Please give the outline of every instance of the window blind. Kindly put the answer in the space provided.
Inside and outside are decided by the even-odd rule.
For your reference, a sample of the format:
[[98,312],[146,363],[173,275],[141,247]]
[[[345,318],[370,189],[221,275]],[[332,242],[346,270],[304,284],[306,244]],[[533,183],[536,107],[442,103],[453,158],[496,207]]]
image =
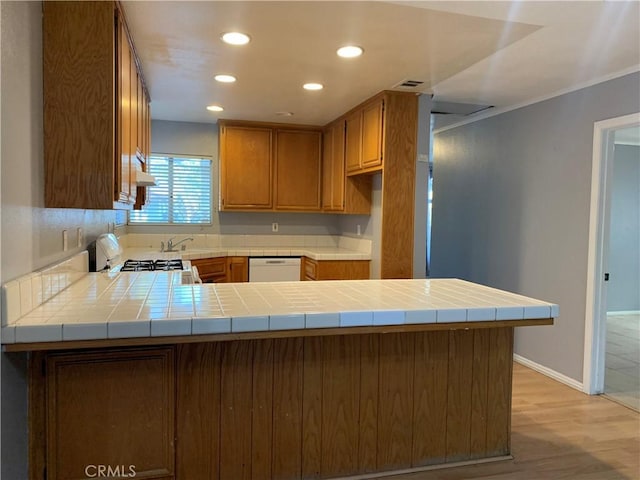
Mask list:
[[147,187],[147,198],[142,210],[129,212],[129,224],[211,224],[212,186],[211,160],[198,158],[183,158],[153,155],[148,160],[148,172],[156,178],[157,186]]

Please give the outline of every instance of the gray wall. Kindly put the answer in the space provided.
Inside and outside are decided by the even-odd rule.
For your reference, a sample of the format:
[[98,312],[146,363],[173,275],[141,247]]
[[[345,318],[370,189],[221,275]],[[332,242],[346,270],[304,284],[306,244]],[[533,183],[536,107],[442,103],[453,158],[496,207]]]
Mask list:
[[516,328],[515,353],[582,382],[592,148],[594,122],[640,111],[640,73],[629,75],[483,120],[436,133],[434,140],[434,189],[432,251],[432,277],[458,277],[558,303],[561,314],[554,326]]
[[610,280],[607,286],[607,311],[627,311],[640,310],[640,146],[616,144],[614,153],[611,197],[610,232],[609,241],[609,265],[608,270],[611,274]]
[[214,192],[213,190],[214,208],[211,226],[129,226],[127,231],[133,233],[211,233],[234,234],[272,234],[271,227],[273,222],[279,223],[279,232],[272,235],[335,235],[340,234],[338,215],[329,214],[283,213],[219,212],[219,181],[218,130],[217,124],[208,124],[154,120],[152,124],[152,151],[156,153],[188,155],[209,157],[213,159]]
[[[85,248],[87,243],[106,231],[109,223],[116,222],[116,213],[109,211],[44,209],[42,59],[41,36],[42,7],[40,2],[17,2],[1,1],[0,5],[1,83],[2,87],[1,104],[0,168],[1,186],[1,249],[0,284],[65,258]],[[2,401],[0,410],[1,438],[1,477],[8,479],[27,479],[27,423],[26,354],[2,354],[0,360]],[[69,229],[69,244],[74,246],[76,227],[82,227],[85,232],[85,245],[62,251],[62,230]]]

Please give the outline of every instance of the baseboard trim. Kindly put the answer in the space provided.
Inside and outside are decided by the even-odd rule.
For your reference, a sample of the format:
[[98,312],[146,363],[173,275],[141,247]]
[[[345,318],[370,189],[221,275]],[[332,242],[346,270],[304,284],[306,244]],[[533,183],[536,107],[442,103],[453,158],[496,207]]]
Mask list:
[[428,471],[466,466],[490,463],[502,461],[513,460],[513,455],[504,455],[506,456],[501,456],[472,460],[439,464],[426,466],[381,472],[369,473],[362,475],[358,475],[334,478],[333,480],[366,480],[414,473]]
[[607,311],[606,314],[609,315],[625,316],[626,315],[640,315],[640,310],[633,310],[629,311]]
[[584,388],[583,383],[569,377],[545,366],[539,364],[529,359],[514,353],[513,357],[514,361],[566,385],[579,391],[584,393]]

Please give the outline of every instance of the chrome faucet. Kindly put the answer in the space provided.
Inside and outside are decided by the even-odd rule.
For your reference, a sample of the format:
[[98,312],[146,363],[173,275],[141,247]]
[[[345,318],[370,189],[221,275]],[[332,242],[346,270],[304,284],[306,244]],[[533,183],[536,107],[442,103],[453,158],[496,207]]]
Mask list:
[[191,237],[185,238],[175,243],[173,243],[174,236],[167,241],[167,246],[166,250],[163,251],[166,252],[175,252],[179,251],[175,249],[175,247],[186,241],[194,241],[193,237]]

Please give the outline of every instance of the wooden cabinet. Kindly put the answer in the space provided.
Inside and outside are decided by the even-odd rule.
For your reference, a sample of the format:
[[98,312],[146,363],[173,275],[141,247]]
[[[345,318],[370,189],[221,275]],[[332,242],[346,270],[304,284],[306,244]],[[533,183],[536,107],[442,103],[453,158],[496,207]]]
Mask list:
[[321,132],[315,131],[281,130],[276,131],[276,150],[275,161],[276,165],[275,186],[275,210],[319,211],[321,207],[320,175],[321,171]]
[[[136,170],[144,168],[136,156],[139,130],[144,129],[149,133],[149,97],[125,21],[117,2],[65,2],[49,1],[43,3],[43,82],[44,116],[45,207],[92,209],[132,209],[137,200]],[[138,115],[139,110],[147,110],[147,115]],[[144,94],[137,93],[140,86]],[[148,152],[148,143],[144,149]]]
[[203,283],[223,283],[227,281],[227,257],[218,257],[214,258],[198,259],[191,260],[191,264],[197,267],[199,275]]
[[236,283],[248,281],[248,257],[234,257],[221,257],[191,260],[191,264],[198,268],[199,275],[203,283]]
[[220,147],[221,169],[220,183],[222,195],[221,210],[319,211],[321,207],[320,173],[321,161],[321,133],[319,129],[305,128],[294,128],[277,124],[237,121],[220,121]]
[[372,180],[370,176],[360,176],[346,177],[345,168],[345,138],[346,122],[343,118],[329,125],[324,131],[323,147],[322,182],[322,211],[356,214],[370,214],[371,204]]
[[344,149],[344,144],[345,126],[344,121],[338,121],[325,129],[324,133],[323,144],[322,181],[322,207],[324,211],[344,211],[344,206],[345,160]]
[[227,257],[227,277],[226,281],[229,283],[233,283],[248,282],[248,257]]
[[46,480],[61,480],[87,478],[96,473],[99,465],[112,467],[110,478],[128,478],[133,472],[137,478],[173,479],[175,470],[175,382],[174,347],[141,349],[130,351],[105,351],[90,353],[51,354],[45,359],[46,411]]
[[413,258],[415,191],[415,174],[417,147],[418,96],[405,92],[383,91],[343,115],[346,126],[345,149],[347,175],[345,201],[345,213],[349,213],[349,180],[371,177],[373,173],[384,172],[381,176],[381,203],[378,207],[380,218],[380,229],[376,234],[380,239],[379,261],[380,270],[372,273],[375,278],[413,278]]
[[272,199],[272,130],[268,128],[263,128],[227,125],[220,121],[220,128],[221,187],[222,197],[221,210],[238,210],[271,209],[273,204]]
[[322,280],[352,280],[369,279],[369,260],[327,260],[317,261],[307,257],[303,257],[301,271],[301,280],[311,281]]
[[362,161],[362,111],[358,110],[347,116],[346,121],[345,147],[346,163],[347,172],[350,173],[355,172],[361,169]]
[[346,122],[346,161],[348,175],[373,172],[381,169],[383,164],[383,145],[384,99],[377,98],[348,115]]

